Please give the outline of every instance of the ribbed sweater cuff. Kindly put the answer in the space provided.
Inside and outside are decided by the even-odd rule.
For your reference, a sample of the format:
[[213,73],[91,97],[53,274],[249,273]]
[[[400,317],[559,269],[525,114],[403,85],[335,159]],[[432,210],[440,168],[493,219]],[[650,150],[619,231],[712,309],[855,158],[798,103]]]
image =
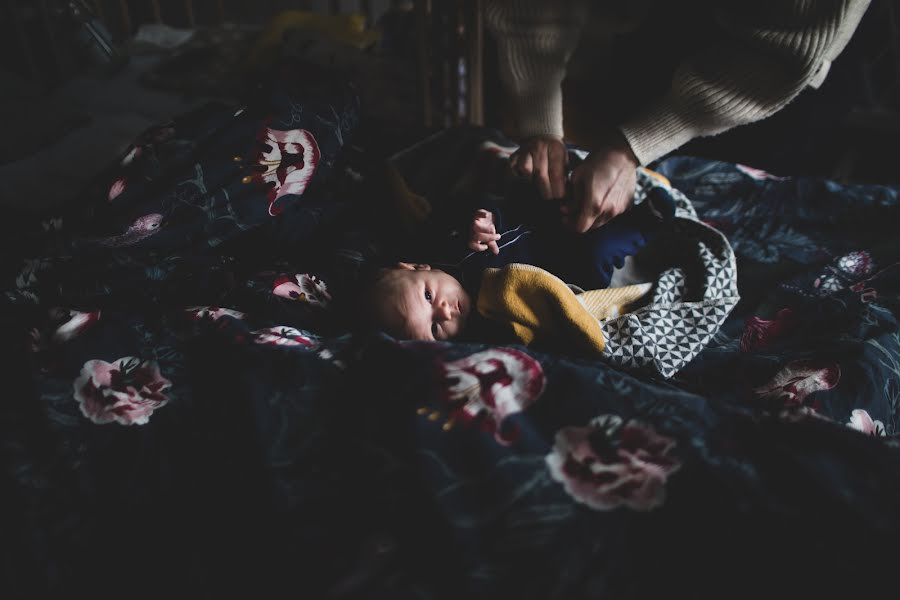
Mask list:
[[518,134],[523,138],[541,135],[553,135],[559,137],[563,137],[563,124],[562,120],[563,106],[561,90],[558,85],[549,94],[536,91],[532,93],[526,92],[518,92],[516,99],[516,105],[518,110],[517,119],[517,126]]
[[623,124],[619,127],[642,167],[660,158],[697,137],[710,133],[709,127],[704,127],[696,115],[691,115],[679,110],[667,98],[655,104],[642,115]]

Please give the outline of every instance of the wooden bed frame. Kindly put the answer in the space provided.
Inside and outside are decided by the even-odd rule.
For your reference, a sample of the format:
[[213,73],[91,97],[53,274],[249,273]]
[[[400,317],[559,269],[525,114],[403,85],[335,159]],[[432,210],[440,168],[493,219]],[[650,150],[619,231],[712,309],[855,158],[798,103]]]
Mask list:
[[[417,45],[417,61],[422,125],[428,129],[467,124],[484,125],[483,65],[484,52],[483,0],[360,0],[353,2],[334,0],[263,0],[251,2],[238,0],[5,0],[6,27],[14,30],[15,43],[25,69],[24,75],[48,91],[65,79],[63,52],[55,39],[53,21],[63,14],[86,23],[100,24],[114,53],[115,45],[129,38],[143,23],[163,23],[174,27],[189,28],[221,25],[227,23],[262,24],[283,10],[311,10],[328,14],[362,13],[371,27],[388,8],[414,11]],[[43,54],[51,56],[49,60],[38,60],[37,44],[46,44]]]

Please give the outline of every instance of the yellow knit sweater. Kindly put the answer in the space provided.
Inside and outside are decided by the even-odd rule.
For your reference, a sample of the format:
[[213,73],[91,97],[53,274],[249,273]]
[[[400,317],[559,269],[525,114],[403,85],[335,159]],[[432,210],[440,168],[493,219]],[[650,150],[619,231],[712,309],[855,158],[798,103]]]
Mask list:
[[477,300],[477,311],[487,318],[504,324],[525,345],[537,344],[547,348],[565,348],[580,352],[602,354],[605,347],[605,339],[601,330],[600,321],[618,316],[626,311],[628,306],[648,293],[653,284],[641,284],[576,293],[557,277],[541,268],[530,265],[514,263],[499,269],[493,268],[485,270]]

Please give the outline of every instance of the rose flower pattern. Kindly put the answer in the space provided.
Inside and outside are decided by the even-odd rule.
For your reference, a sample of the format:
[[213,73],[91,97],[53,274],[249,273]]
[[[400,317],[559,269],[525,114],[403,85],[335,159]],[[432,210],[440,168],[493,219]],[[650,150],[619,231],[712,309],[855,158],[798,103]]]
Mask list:
[[123,357],[111,363],[101,360],[90,360],[85,363],[78,378],[73,382],[74,396],[83,415],[98,425],[116,422],[123,425],[146,424],[154,411],[167,403],[169,399],[163,392],[171,386],[171,382],[162,376],[158,365],[152,361],[143,361],[134,357]]
[[671,454],[676,441],[659,434],[650,426],[634,420],[624,421],[616,415],[602,415],[590,421],[587,427],[566,427],[557,432],[553,449],[545,460],[552,477],[563,485],[566,491],[576,500],[596,510],[609,510],[622,506],[637,510],[651,510],[662,505],[665,498],[665,485],[668,477],[680,468],[681,462]]

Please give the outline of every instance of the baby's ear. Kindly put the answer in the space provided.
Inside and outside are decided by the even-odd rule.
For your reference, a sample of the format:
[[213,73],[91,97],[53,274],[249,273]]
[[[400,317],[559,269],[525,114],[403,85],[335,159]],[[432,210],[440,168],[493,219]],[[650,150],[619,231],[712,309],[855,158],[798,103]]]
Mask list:
[[404,262],[398,262],[395,267],[399,269],[410,270],[431,270],[431,266],[427,264],[423,264],[419,263],[416,264]]

